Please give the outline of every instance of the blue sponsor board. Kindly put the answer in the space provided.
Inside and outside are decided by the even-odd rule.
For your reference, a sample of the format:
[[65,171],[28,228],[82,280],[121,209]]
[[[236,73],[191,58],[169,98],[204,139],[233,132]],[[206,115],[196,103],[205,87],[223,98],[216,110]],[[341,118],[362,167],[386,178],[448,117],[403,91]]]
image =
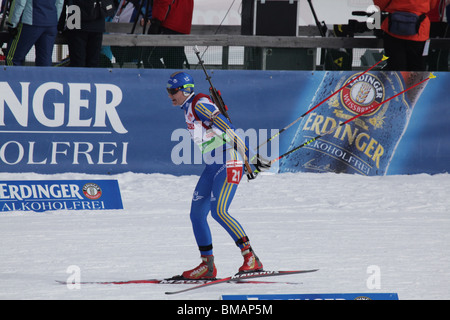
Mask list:
[[[48,174],[67,172],[77,172],[99,174],[115,174],[124,172],[163,173],[178,175],[200,174],[204,164],[200,152],[192,142],[186,127],[183,111],[173,106],[167,95],[165,84],[173,70],[161,69],[104,69],[24,67],[5,67],[0,70],[0,172],[34,172]],[[422,90],[412,90],[377,109],[376,113],[361,117],[324,138],[296,151],[292,156],[276,163],[282,171],[329,170],[329,164],[315,159],[326,153],[337,162],[350,164],[358,173],[374,175],[390,174],[443,173],[450,170],[450,113],[448,92],[450,73],[436,73],[437,78],[428,81]],[[229,70],[213,70],[214,84],[222,93],[234,125],[243,130],[251,145],[256,147],[303,114],[354,76],[355,72]],[[382,102],[418,80],[404,74],[372,72],[324,103],[260,149],[260,154],[272,159],[294,147],[304,139],[336,124],[378,102]],[[195,92],[207,93],[209,87],[202,70],[188,70],[195,80]],[[347,143],[351,146],[338,147],[337,142]],[[407,106],[408,114],[401,114]],[[361,108],[354,102],[360,100]],[[333,86],[325,87],[333,80]]]
[[0,181],[0,212],[15,211],[33,211],[38,212],[64,210],[98,210],[123,209],[123,205],[117,180],[33,180],[29,181]]
[[222,298],[224,300],[398,300],[398,293],[328,293],[324,294],[277,294],[269,295],[271,294],[261,295],[223,295]]

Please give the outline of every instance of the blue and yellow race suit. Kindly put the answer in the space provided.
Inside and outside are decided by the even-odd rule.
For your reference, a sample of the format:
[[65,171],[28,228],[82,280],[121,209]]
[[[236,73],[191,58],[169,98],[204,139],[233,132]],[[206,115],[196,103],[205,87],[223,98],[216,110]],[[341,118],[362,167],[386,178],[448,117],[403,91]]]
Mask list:
[[[243,172],[243,157],[254,154],[243,139],[235,133],[233,125],[222,115],[214,103],[205,95],[200,94],[195,97],[193,93],[181,107],[184,111],[188,129],[194,142],[201,148],[206,166],[200,177],[195,189],[192,200],[190,216],[196,241],[202,255],[209,255],[213,254],[211,232],[207,220],[208,213],[211,212],[212,217],[226,230],[240,249],[249,244],[247,235],[239,222],[229,214],[229,208],[236,191]],[[232,160],[237,160],[241,162],[238,180],[230,182],[230,177],[227,178],[227,171],[226,163]]]

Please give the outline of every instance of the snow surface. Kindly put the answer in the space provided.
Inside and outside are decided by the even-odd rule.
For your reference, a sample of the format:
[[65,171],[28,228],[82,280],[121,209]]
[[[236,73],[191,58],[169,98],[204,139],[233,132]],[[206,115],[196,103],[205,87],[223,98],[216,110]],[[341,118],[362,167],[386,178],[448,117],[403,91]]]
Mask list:
[[[130,280],[169,277],[196,266],[200,261],[189,219],[190,199],[198,177],[126,173],[113,176],[90,175],[69,173],[56,175],[22,174],[1,173],[1,180],[118,179],[125,209],[107,211],[8,212],[0,213],[0,299],[219,299],[222,294],[266,294],[396,292],[400,299],[450,299],[450,196],[450,174],[366,177],[357,175],[337,174],[290,173],[262,176],[251,182],[242,181],[230,211],[246,229],[255,250],[267,269],[300,269],[319,268],[319,272],[273,278],[269,280],[296,282],[300,284],[223,284],[176,295],[165,295],[164,292],[183,288],[187,285],[134,284],[130,285],[81,285],[80,289],[71,289],[54,281],[68,279],[72,265],[79,268],[82,281]],[[234,274],[242,263],[242,257],[229,236],[216,222],[210,219],[213,234],[216,263],[220,277]]]

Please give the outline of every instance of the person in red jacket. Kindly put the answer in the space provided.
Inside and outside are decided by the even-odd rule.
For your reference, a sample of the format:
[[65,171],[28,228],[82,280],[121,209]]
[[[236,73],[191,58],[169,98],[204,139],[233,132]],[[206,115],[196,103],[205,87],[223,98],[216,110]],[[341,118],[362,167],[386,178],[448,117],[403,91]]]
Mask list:
[[389,16],[382,23],[381,28],[384,32],[384,41],[385,55],[389,57],[387,61],[387,70],[413,71],[424,71],[426,67],[425,60],[423,55],[426,41],[429,39],[430,31],[430,21],[427,15],[436,5],[438,0],[373,0],[374,4],[378,6],[381,11],[389,12]]
[[[151,24],[147,34],[190,34],[191,30],[194,2],[193,0],[153,0]],[[149,68],[161,68],[182,69],[186,58],[184,47],[152,47],[144,60],[144,67]]]

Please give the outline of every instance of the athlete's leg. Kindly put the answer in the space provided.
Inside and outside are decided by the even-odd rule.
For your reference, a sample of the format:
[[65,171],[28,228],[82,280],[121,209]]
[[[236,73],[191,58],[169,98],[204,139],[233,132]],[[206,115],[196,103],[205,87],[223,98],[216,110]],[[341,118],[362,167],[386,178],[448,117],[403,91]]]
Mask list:
[[217,271],[214,263],[214,259],[212,247],[212,239],[210,229],[207,221],[207,217],[210,210],[210,202],[213,177],[216,170],[210,166],[206,166],[198,182],[193,195],[191,207],[190,217],[192,224],[194,235],[201,254],[202,263],[191,270],[183,271],[182,276],[189,279],[211,279],[216,277]]
[[[218,171],[214,178],[212,189],[213,195],[211,199],[211,212],[212,216],[229,234],[241,249],[248,244],[247,236],[243,228],[237,220],[229,214],[229,208],[231,204],[238,186],[240,179],[231,179],[229,180],[234,182],[228,182],[227,175],[226,164],[224,164]],[[235,160],[239,160],[240,158],[235,150],[228,150],[227,159]],[[243,177],[242,176],[243,171],[241,167],[239,178]],[[228,174],[232,174],[234,175],[237,173],[229,171]],[[246,239],[243,241],[238,241],[241,239]]]
[[[246,233],[240,223],[227,212],[233,199],[239,183],[240,179],[236,180],[236,169],[240,172],[240,178],[243,176],[243,165],[239,168],[233,169],[227,170],[226,165],[217,172],[215,176],[213,186],[213,193],[211,199],[211,213],[214,218],[230,235],[241,250],[244,261],[243,265],[239,268],[239,272],[246,272],[262,270],[263,265],[253,251]],[[235,150],[228,150],[229,155],[228,159],[235,160],[240,160],[240,157]]]
[[199,179],[193,195],[191,206],[190,217],[196,242],[202,255],[212,255],[212,238],[210,229],[207,221],[207,217],[210,210],[210,203],[212,184],[214,173],[210,166],[207,165]]

